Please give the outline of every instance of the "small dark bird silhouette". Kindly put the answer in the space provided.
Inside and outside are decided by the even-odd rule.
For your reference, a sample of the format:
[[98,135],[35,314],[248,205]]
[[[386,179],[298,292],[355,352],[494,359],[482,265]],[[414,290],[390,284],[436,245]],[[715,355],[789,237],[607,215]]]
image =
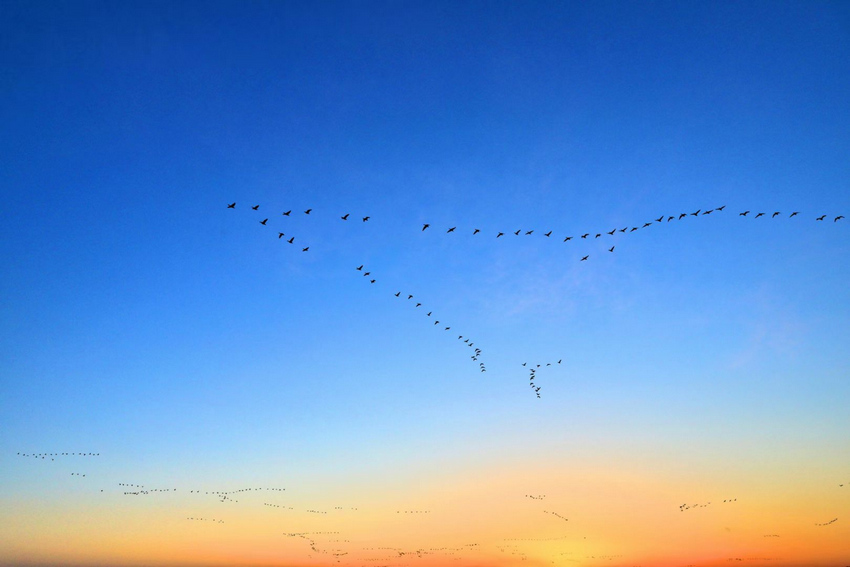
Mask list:
[[283,237],[284,235],[284,233],[283,232],[279,232],[279,239]]
[[790,218],[795,216],[799,214],[799,212],[792,212],[789,217]]
[[355,269],[358,269],[356,270],[362,271],[362,270],[364,266],[365,265],[361,265]]
[[521,231],[521,229],[517,230],[514,234],[516,235],[520,235],[519,234]]
[[408,295],[408,300],[411,299],[412,299],[413,295],[411,294],[412,295]]
[[448,232],[446,233],[450,233],[455,231],[456,227],[452,227],[446,231]]
[[740,213],[739,212],[739,216],[743,216],[746,217],[750,212],[748,209],[747,211]]
[[312,210],[312,208],[305,210],[305,214],[310,214]]
[[667,222],[671,222],[670,221],[674,220],[675,217],[674,216],[670,216],[667,218]]
[[589,255],[585,256],[579,261],[586,261],[589,257]]
[[616,246],[613,246],[609,249],[608,250],[609,252],[613,252],[613,251],[615,247]]
[[236,203],[237,202],[235,202],[228,205],[227,204],[227,208],[235,209]]
[[418,307],[422,305],[421,303],[417,303],[415,307]]
[[552,232],[550,229],[550,231],[544,234],[547,237],[551,237]]
[[401,296],[400,295],[400,292],[398,292],[394,295],[397,297]]
[[648,222],[643,225],[643,228],[650,226],[653,223],[649,222]]
[[625,228],[618,230],[622,233],[625,233],[628,229],[628,227],[625,227]]
[[601,235],[602,234],[598,233],[595,235],[595,238],[599,238]]
[[525,233],[527,235],[531,235],[533,232],[533,230],[530,230]]
[[287,242],[291,244],[294,242],[294,237],[290,238]]
[[688,213],[683,213],[679,215],[678,220],[680,220],[688,215],[686,214]]
[[348,213],[343,216],[340,217],[342,221],[343,220],[348,220],[349,214],[350,213]]
[[268,220],[268,218],[267,218],[262,221],[260,221],[260,224],[265,225],[266,225],[266,224]]
[[819,221],[823,221],[825,219],[826,215],[822,215],[822,216],[817,218],[816,220]]
[[429,311],[427,314],[428,317],[429,315],[429,318],[432,314],[433,313]]
[[565,236],[564,242],[566,242],[572,239],[572,237],[571,236],[567,236],[566,238]]
[[774,212],[772,216],[772,218],[774,218],[780,214],[782,213],[779,212]]
[[757,218],[758,218],[765,215],[765,213],[761,212],[763,213],[759,213],[754,217]]
[[362,218],[363,223],[364,222],[368,222],[366,221],[370,220],[370,216],[366,216]]
[[723,211],[724,210],[726,205],[724,205],[720,207],[717,207],[718,212],[719,211]]
[[480,232],[480,230],[478,229],[474,229],[473,235],[474,235]]
[[664,220],[664,215],[663,215],[657,219],[655,219],[655,222],[662,222],[663,218]]
[[633,227],[630,232],[634,232],[634,231],[638,230],[638,227]]
[[283,213],[281,214],[284,216],[290,216],[291,210],[289,210]]
[[373,284],[377,281],[375,279],[371,279],[370,282],[372,284]]
[[589,233],[586,233],[580,237],[583,239],[586,239],[587,236],[589,236]]
[[612,231],[606,233],[609,235],[614,235],[614,233],[615,233],[617,229],[615,228],[616,229],[612,229]]
[[701,209],[699,209],[695,212],[690,214],[693,216],[698,216],[701,211]]
[[254,210],[258,210],[259,206],[260,205],[256,205],[251,208]]
[[305,252],[309,250],[309,247],[306,247],[301,250],[304,252]]
[[370,275],[372,273],[368,271],[366,272],[364,272],[363,276],[365,277]]
[[834,220],[834,222],[836,222],[841,219],[842,219],[846,218],[842,215],[838,215]]
[[430,224],[426,223],[424,225],[423,223],[422,231],[425,231],[429,226],[430,228]]

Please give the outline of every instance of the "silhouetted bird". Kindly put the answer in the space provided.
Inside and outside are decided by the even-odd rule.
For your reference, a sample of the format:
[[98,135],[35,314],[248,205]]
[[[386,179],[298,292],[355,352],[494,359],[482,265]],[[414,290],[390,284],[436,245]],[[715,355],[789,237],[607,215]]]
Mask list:
[[613,251],[615,247],[613,246],[609,249],[608,250],[609,252],[613,252]]
[[361,265],[355,269],[359,270],[357,271],[362,271],[362,270],[364,266],[365,265]]
[[408,295],[408,300],[411,299],[412,299],[413,295],[411,294],[412,295]]
[[662,222],[663,218],[664,220],[664,215],[663,215],[657,219],[655,219],[655,222]]
[[266,224],[268,220],[268,218],[267,218],[262,221],[260,221],[260,224],[265,225],[266,225]]
[[614,235],[614,233],[615,233],[617,229],[615,228],[616,229],[612,229],[612,231],[606,233],[609,235]]
[[564,242],[566,242],[572,239],[572,237],[570,236],[566,237],[565,236]]
[[545,233],[546,238],[547,237],[551,237],[552,231],[550,230],[549,232]]
[[449,233],[454,232],[456,228],[457,227],[453,227],[449,229],[448,228],[447,233]]
[[480,232],[480,230],[478,229],[474,229],[473,235],[474,235]]
[[625,227],[625,228],[618,230],[622,233],[625,233],[628,229],[628,227]]
[[743,216],[746,217],[749,213],[750,212],[749,210],[741,213],[739,213],[739,216]]
[[421,303],[417,303],[415,307],[418,307],[422,305]]
[[519,234],[521,231],[521,229],[517,230],[514,234],[516,235],[520,235]]
[[371,279],[370,282],[372,284],[373,284],[377,281],[375,279]]
[[362,218],[362,221],[365,222],[369,220],[370,218],[370,216],[366,216]]
[[366,272],[364,272],[363,275],[365,277],[370,275],[372,273],[368,271]]
[[283,237],[284,235],[284,233],[283,232],[279,232],[279,239]]
[[589,255],[587,255],[583,257],[580,261],[586,261],[589,257]]
[[[301,250],[304,252],[305,252],[309,250],[309,247],[306,247]],[[373,281],[374,283],[374,280]]]
[[290,216],[291,210],[289,210],[283,213],[281,214],[284,216]]
[[235,202],[228,205],[227,204],[227,208],[235,209],[236,203],[237,202]]
[[251,208],[254,210],[258,210],[259,206],[260,205],[256,205]]
[[589,236],[589,233],[586,233],[580,237],[583,239],[586,239],[587,236]]
[[294,237],[290,238],[287,242],[291,244],[294,242]]
[[692,213],[691,212],[691,216],[698,216],[701,210],[702,209],[698,209],[696,212]]
[[400,295],[400,292],[398,292],[394,295],[397,297],[401,296]]
[[826,215],[822,215],[822,216],[817,218],[816,220],[819,221],[823,221],[825,219]]
[[836,222],[841,219],[842,219],[846,218],[842,215],[838,216],[834,219],[834,222]]
[[799,214],[799,212],[792,212],[789,217],[790,218],[795,216]]
[[688,213],[683,213],[679,215],[678,220],[680,220],[688,215],[686,214]]
[[599,238],[601,235],[602,234],[598,233],[595,235],[595,238]]
[[311,207],[310,209],[304,210],[305,214],[310,214],[312,210]]
[[498,238],[504,235],[504,233],[502,232],[498,232],[497,237]]
[[348,220],[349,214],[349,213],[345,214],[344,216],[340,217],[342,221],[343,220]]
[[754,217],[757,218],[758,218],[765,215],[765,213],[761,212],[763,213],[759,213]]
[[649,222],[648,222],[643,225],[643,228],[650,226],[653,223]]
[[530,230],[525,233],[527,235],[531,235],[533,232],[533,230]]
[[780,214],[782,213],[779,212],[774,212],[772,216],[772,218],[774,218]]
[[630,232],[634,232],[634,231],[638,230],[638,227],[633,227]]
[[719,211],[723,211],[726,205],[724,205],[720,207],[717,207],[718,212]]

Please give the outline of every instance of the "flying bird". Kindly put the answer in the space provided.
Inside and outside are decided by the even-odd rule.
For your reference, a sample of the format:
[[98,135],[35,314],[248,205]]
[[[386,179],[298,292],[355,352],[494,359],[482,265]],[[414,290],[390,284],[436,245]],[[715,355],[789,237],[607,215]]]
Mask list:
[[763,216],[766,214],[762,212],[760,213],[759,213],[754,217],[756,218],[760,218],[758,217]]
[[586,239],[587,236],[589,236],[589,233],[586,233],[580,237],[583,239]]
[[446,233],[450,233],[455,231],[456,227],[452,227],[446,231],[448,232]]
[[595,235],[595,238],[599,238],[601,235],[602,234],[598,233]]
[[549,232],[545,233],[546,238],[547,237],[550,237],[552,233],[551,229]]
[[690,214],[693,216],[698,216],[701,211],[701,209],[699,209],[695,212]]
[[361,265],[355,269],[358,269],[356,270],[362,271],[362,270],[364,266],[365,265]]
[[648,222],[643,225],[643,228],[650,226],[653,223],[649,222]]
[[567,236],[566,238],[565,236],[564,242],[566,242],[572,239],[572,237],[571,236]]
[[[309,250],[309,246],[304,248],[303,247],[302,251],[305,252]],[[374,283],[374,280],[373,281]]]
[[281,214],[284,216],[290,216],[291,210],[289,210],[283,213]]
[[772,218],[774,218],[780,214],[782,213],[779,212],[774,212],[772,216]]
[[799,214],[799,212],[792,212],[789,217],[790,218],[795,216]]
[[750,212],[748,209],[747,211],[740,213],[739,212],[739,216],[743,216],[746,217]]
[[723,211],[726,205],[724,205],[720,207],[717,207],[718,212],[719,211]]
[[401,296],[400,295],[400,292],[398,292],[394,295],[397,297]]
[[305,210],[304,213],[309,215],[311,213],[312,209],[312,208]]
[[612,231],[606,233],[609,235],[614,235],[614,233],[615,233],[617,229],[615,228],[616,229],[612,229]]
[[516,235],[520,235],[519,234],[521,231],[521,229],[517,230],[514,234]]
[[367,222],[370,218],[370,216],[366,216],[362,218],[362,220],[363,222]]
[[609,249],[608,250],[609,252],[613,252],[613,251],[615,247],[616,246],[613,246]]
[[283,237],[284,235],[284,233],[283,232],[279,232],[279,239]]
[[846,218],[842,215],[838,215],[834,220],[834,222],[836,222],[841,219],[842,219]]
[[533,232],[533,230],[530,230],[525,233],[527,235],[531,235]]
[[412,299],[413,295],[411,294],[412,295],[408,295],[408,300],[411,299]]
[[473,235],[474,235],[480,232],[480,229],[474,229]]
[[268,218],[267,218],[262,221],[260,221],[260,224],[265,225],[266,225],[266,224],[268,220]]
[[706,215],[711,213],[715,210],[713,209],[703,212],[703,215]]
[[589,255],[587,255],[583,257],[580,261],[586,261],[589,257]]
[[688,215],[686,214],[688,213],[683,213],[679,215],[678,220],[680,220]]
[[655,222],[660,222],[664,219],[664,215],[663,215],[657,219],[655,219]]
[[291,244],[294,242],[294,237],[290,238],[287,242]]
[[253,211],[254,210],[258,210],[259,206],[260,205],[254,205],[256,206],[252,206]]
[[235,201],[234,203],[229,204],[228,203],[227,208],[235,209],[236,203]]
[[826,215],[822,215],[822,216],[817,218],[816,220],[819,221],[823,221],[825,219]]
[[348,220],[349,214],[349,213],[345,214],[344,216],[340,217],[342,221],[343,220]]
[[498,238],[504,235],[504,233],[502,232],[498,232],[497,237]]

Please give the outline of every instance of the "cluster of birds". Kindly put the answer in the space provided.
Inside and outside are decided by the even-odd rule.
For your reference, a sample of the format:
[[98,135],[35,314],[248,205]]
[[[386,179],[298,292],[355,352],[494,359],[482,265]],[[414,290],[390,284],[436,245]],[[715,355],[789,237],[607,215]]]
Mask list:
[[545,499],[546,495],[525,495],[526,498],[537,500],[541,500]]
[[224,520],[217,519],[211,518],[204,518],[188,517],[185,519],[195,521],[201,521],[221,524],[225,523]]
[[32,457],[32,458],[45,460],[49,457],[52,462],[58,457],[72,456],[87,457],[92,457],[99,456],[99,453],[67,453],[69,452],[61,453],[24,453],[18,452],[16,456],[27,457]]
[[836,517],[829,521],[824,523],[815,523],[815,526],[820,526],[818,527],[826,526],[830,525],[838,521],[838,518]]
[[[537,376],[537,369],[541,368],[541,364],[536,364],[536,368],[534,364],[530,367],[528,367],[527,361],[521,365],[529,368],[529,376],[530,379],[529,384],[538,399],[541,399],[540,393],[541,387],[535,385],[534,381]],[[545,363],[546,367],[552,366],[553,363]],[[559,359],[556,364],[561,364],[562,360],[563,359]]]
[[547,514],[549,514],[559,518],[565,521],[570,521],[565,517],[556,512],[543,510],[545,511],[542,511]]
[[431,512],[430,510],[397,510],[396,513],[399,514],[403,513],[406,514],[427,514]]
[[87,475],[77,472],[73,472],[72,471],[71,476],[80,476],[84,477]]
[[679,506],[679,510],[680,512],[695,508],[703,508],[708,507],[711,503],[712,502],[708,502],[704,504],[683,504]]

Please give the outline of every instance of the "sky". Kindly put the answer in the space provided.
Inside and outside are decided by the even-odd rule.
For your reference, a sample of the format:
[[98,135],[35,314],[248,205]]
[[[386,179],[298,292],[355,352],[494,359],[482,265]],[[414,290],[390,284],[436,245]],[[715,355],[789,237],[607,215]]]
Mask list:
[[841,2],[0,2],[0,566],[369,566],[374,567],[714,566],[839,567],[850,564],[850,219],[850,95],[850,6]]

